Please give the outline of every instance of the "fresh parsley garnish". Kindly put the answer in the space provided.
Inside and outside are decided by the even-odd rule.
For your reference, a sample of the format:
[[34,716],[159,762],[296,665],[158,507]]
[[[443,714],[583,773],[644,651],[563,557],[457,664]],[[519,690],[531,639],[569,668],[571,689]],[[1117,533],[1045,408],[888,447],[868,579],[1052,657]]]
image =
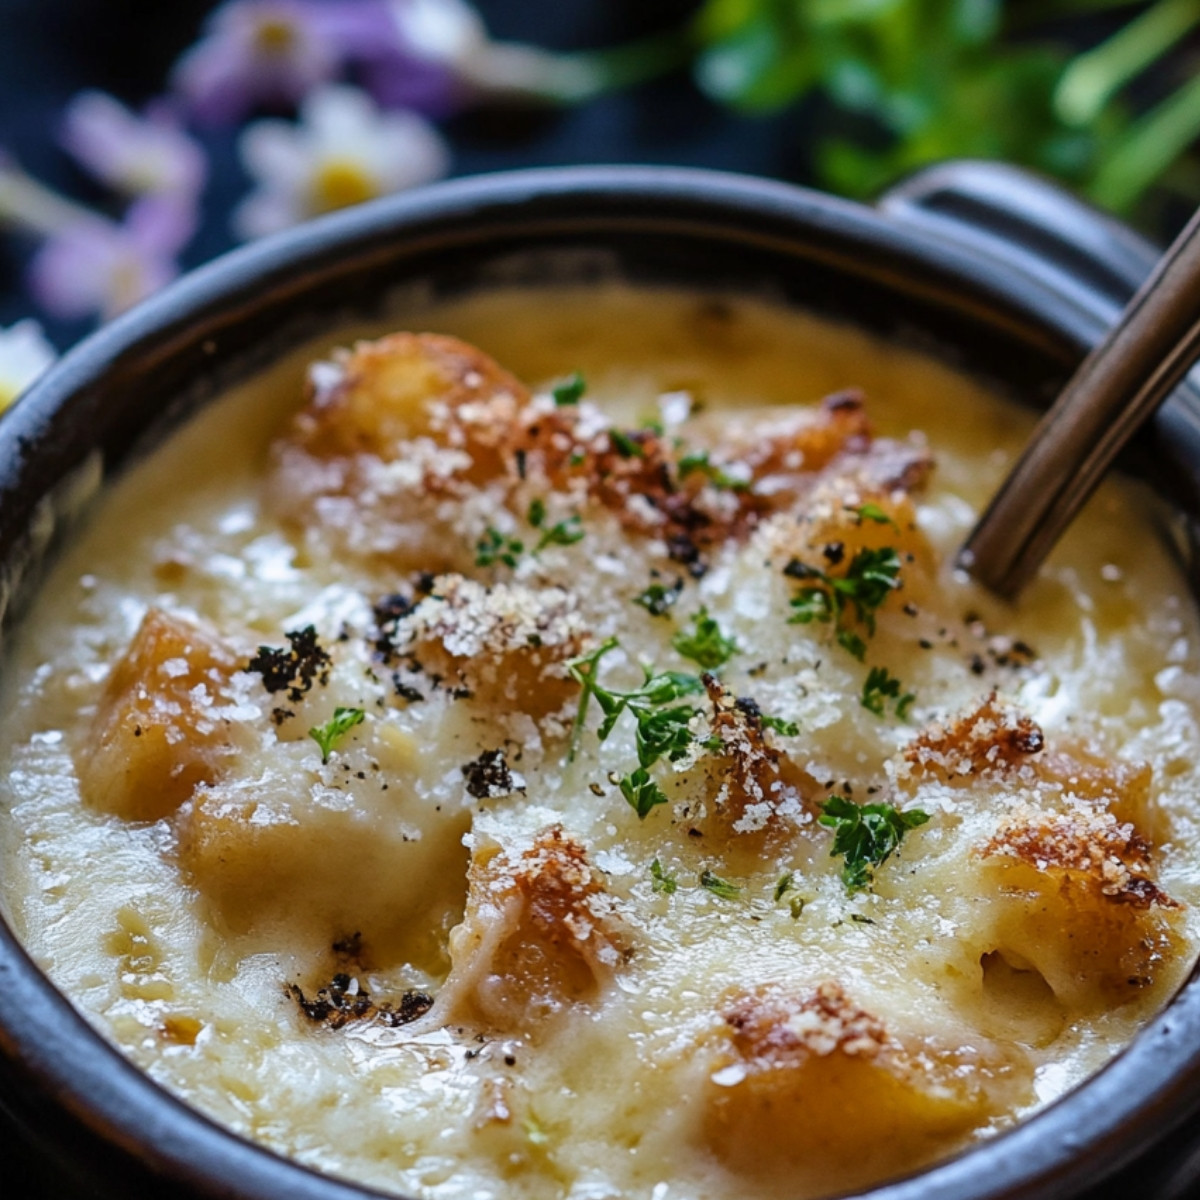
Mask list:
[[660,860],[656,857],[650,865],[650,873],[652,881],[652,890],[656,893],[670,895],[675,893],[677,889],[677,881],[674,876],[668,874],[661,865]]
[[693,619],[694,623],[692,630],[678,630],[671,640],[672,646],[679,654],[695,662],[705,671],[713,671],[725,664],[738,649],[737,640],[724,636],[716,619],[709,616],[706,608],[701,608]]
[[585,393],[587,388],[586,382],[581,372],[575,371],[565,379],[555,384],[550,391],[556,406],[561,407],[577,405]]
[[899,528],[894,519],[877,504],[869,502],[856,507],[848,507],[848,511],[857,516],[860,525],[867,520],[877,524],[885,524],[897,529]]
[[616,428],[609,428],[608,433],[612,446],[621,458],[644,457],[644,450],[640,442],[634,437]]
[[703,474],[711,484],[719,489],[740,492],[749,490],[750,482],[732,475],[711,462],[708,450],[688,452],[679,458],[677,468],[680,481],[689,475],[697,472]]
[[645,667],[643,685],[630,691],[617,691],[602,687],[597,679],[600,660],[618,645],[617,638],[609,638],[592,652],[567,661],[568,672],[581,687],[581,696],[572,729],[568,760],[573,759],[578,749],[591,699],[595,698],[603,715],[597,736],[601,743],[607,739],[624,712],[630,712],[636,721],[635,739],[640,766],[619,780],[619,790],[642,819],[656,806],[667,803],[667,796],[649,775],[649,769],[662,757],[675,762],[686,754],[693,739],[688,723],[697,713],[693,707],[674,703],[686,696],[701,693],[704,686],[696,676],[678,672],[656,673]]
[[787,721],[781,718],[765,714],[760,714],[760,720],[763,728],[772,730],[782,736],[791,737],[799,736],[799,727],[795,722]]
[[833,576],[798,559],[791,560],[783,570],[786,575],[799,580],[816,582],[800,589],[789,603],[793,611],[788,623],[834,622],[838,644],[862,662],[867,648],[863,637],[850,628],[851,611],[854,620],[866,629],[868,636],[873,636],[876,628],[875,615],[892,591],[899,587],[900,559],[894,547],[864,549],[855,554],[843,575]]
[[328,762],[335,743],[353,728],[365,720],[365,711],[360,708],[337,706],[331,719],[322,725],[311,728],[307,735],[316,742],[321,750],[323,764]]
[[819,823],[835,830],[831,856],[844,856],[845,863],[840,877],[848,890],[854,892],[870,887],[873,881],[873,868],[884,863],[897,848],[907,832],[929,821],[928,813],[916,809],[901,812],[889,803],[858,804],[835,794],[824,803]]
[[793,889],[794,883],[794,873],[789,871],[782,874],[775,886],[774,893],[774,901],[779,902],[787,892]]
[[573,515],[548,527],[544,526],[547,514],[544,501],[540,498],[535,498],[531,501],[527,516],[528,522],[536,530],[541,531],[541,537],[534,547],[534,554],[551,545],[570,545],[582,540],[585,535],[580,516]]
[[836,637],[838,644],[860,662],[865,661],[867,647],[864,639],[859,634],[852,630],[842,629],[837,632]]
[[654,807],[668,803],[668,798],[656,782],[651,778],[647,769],[640,767],[618,779],[618,787],[622,795],[638,815],[639,819],[644,819]]
[[493,527],[488,527],[483,537],[476,544],[476,565],[481,567],[490,566],[497,562],[500,562],[514,569],[519,557],[525,550],[523,542],[518,539],[506,537]]
[[862,690],[860,701],[865,708],[879,716],[884,716],[886,703],[890,700],[894,702],[894,711],[897,718],[902,720],[906,717],[908,709],[916,698],[914,692],[902,693],[900,680],[890,675],[886,667],[872,667],[869,671]]
[[634,602],[645,608],[653,616],[665,616],[670,608],[675,604],[682,592],[684,584],[682,577],[678,577],[671,587],[656,582],[652,583],[642,592],[634,598]]
[[742,888],[723,879],[706,868],[699,876],[700,885],[720,898],[728,900],[738,899],[741,895]]

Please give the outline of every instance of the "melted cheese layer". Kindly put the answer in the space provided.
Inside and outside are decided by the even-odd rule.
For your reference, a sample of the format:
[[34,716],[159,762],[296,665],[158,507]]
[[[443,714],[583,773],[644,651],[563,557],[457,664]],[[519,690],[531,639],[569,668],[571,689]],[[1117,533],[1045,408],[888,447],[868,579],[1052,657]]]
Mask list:
[[[5,912],[37,961],[101,1031],[157,1080],[230,1127],[320,1170],[419,1197],[806,1197],[863,1185],[928,1162],[1005,1128],[1095,1072],[1169,998],[1197,954],[1197,648],[1195,615],[1138,488],[1106,485],[1017,608],[992,600],[947,565],[1031,424],[976,384],[904,349],[761,303],[612,287],[538,295],[498,292],[404,318],[469,342],[391,338],[339,357],[322,344],[229,395],[116,485],[51,580],[7,671],[0,812]],[[651,761],[628,708],[600,740],[601,701],[592,700],[570,755],[583,678],[636,694],[647,668],[692,676],[672,700],[634,699],[645,715],[687,705],[674,748]],[[852,888],[826,818],[848,802],[926,815]],[[892,550],[899,569],[872,605],[834,607],[835,585]],[[584,405],[554,403],[551,386],[576,369],[588,380]],[[684,638],[715,620],[709,658]]]

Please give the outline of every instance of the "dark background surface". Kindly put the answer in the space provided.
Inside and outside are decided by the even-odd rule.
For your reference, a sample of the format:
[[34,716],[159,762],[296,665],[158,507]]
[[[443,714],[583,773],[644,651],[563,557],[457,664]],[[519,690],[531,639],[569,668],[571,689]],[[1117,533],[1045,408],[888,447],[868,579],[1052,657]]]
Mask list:
[[[103,202],[103,198],[57,146],[54,135],[66,100],[83,87],[99,87],[135,105],[162,90],[171,61],[194,39],[210,3],[200,0],[0,0],[0,145],[37,177],[86,201]],[[804,149],[804,111],[751,121],[716,109],[679,72],[652,84],[567,112],[473,112],[456,117],[444,127],[453,147],[455,175],[534,165],[623,162],[705,166],[807,182],[811,173]],[[566,50],[605,46],[676,23],[695,6],[690,0],[483,0],[478,5],[494,35]],[[212,175],[205,200],[206,221],[184,259],[187,266],[203,261],[231,246],[226,215],[247,187],[233,153],[234,134],[208,136]],[[44,1159],[36,1159],[16,1141],[0,1115],[0,1196],[61,1200],[92,1194],[86,1184],[66,1183]],[[29,247],[14,238],[0,238],[0,326],[36,312],[23,290],[22,271]],[[1104,1200],[1200,1195],[1195,1188],[1166,1189],[1155,1179],[1174,1154],[1159,1153],[1104,1189]],[[85,324],[47,323],[52,336],[62,349],[88,330]],[[1190,1130],[1173,1141],[1176,1153],[1194,1137]]]
[[[103,203],[106,197],[72,163],[55,141],[65,103],[80,89],[95,86],[135,106],[162,90],[170,64],[195,38],[207,12],[216,6],[208,0],[0,0],[0,145],[34,176],[80,199]],[[803,113],[753,119],[732,115],[705,100],[681,70],[650,84],[567,111],[479,110],[462,113],[442,125],[452,147],[455,176],[529,166],[624,162],[712,167],[805,182],[810,174],[803,147]],[[529,42],[557,50],[595,49],[678,25],[696,6],[696,0],[483,0],[476,5],[496,38]],[[236,158],[232,131],[202,136],[210,158],[210,180],[204,197],[205,223],[184,256],[185,267],[202,262],[232,246],[227,215],[248,186]],[[22,272],[29,245],[20,238],[0,238],[0,326],[29,315],[39,316],[62,349],[89,330],[88,324],[46,322],[23,290]]]

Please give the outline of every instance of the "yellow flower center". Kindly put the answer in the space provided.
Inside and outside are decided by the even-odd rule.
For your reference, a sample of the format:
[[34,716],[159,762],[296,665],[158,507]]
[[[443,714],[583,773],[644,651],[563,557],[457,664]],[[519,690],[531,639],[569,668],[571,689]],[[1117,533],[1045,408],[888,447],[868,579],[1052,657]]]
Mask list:
[[283,55],[293,48],[296,38],[294,27],[285,20],[268,18],[258,24],[254,33],[254,39],[259,51],[266,55]]
[[4,380],[0,380],[0,412],[2,412],[11,405],[19,393],[17,389],[8,382]]
[[312,208],[314,212],[323,213],[357,204],[378,196],[380,191],[377,181],[358,161],[346,158],[334,158],[323,162],[313,177],[311,189]]

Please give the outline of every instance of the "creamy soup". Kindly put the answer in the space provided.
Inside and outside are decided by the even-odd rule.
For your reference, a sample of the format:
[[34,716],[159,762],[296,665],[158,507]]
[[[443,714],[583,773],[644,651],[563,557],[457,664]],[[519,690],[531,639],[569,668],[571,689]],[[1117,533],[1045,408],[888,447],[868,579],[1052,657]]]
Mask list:
[[953,554],[1032,423],[975,383],[907,350],[764,303],[611,287],[537,294],[501,291],[403,315],[404,333],[327,340],[224,397],[108,492],[11,647],[5,682],[1,822],[5,911],[33,956],[90,1021],[154,1079],[233,1130],[322,1171],[418,1197],[812,1197],[884,1180],[996,1135],[1095,1072],[1172,996],[1197,954],[1197,622],[1145,496],[1131,485],[1106,485],[1018,606],[993,600],[953,568]]

